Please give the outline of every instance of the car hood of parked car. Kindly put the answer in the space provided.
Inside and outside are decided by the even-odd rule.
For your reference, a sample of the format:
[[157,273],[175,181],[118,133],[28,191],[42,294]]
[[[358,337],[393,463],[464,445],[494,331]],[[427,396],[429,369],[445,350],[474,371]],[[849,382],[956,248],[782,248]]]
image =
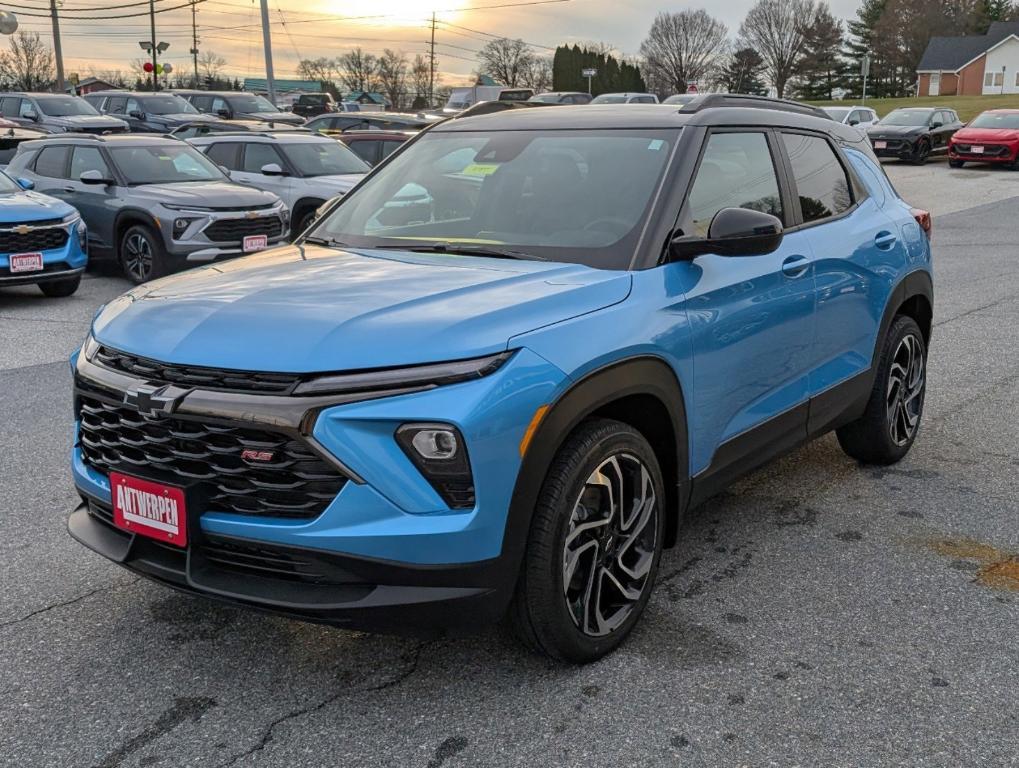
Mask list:
[[150,122],[162,123],[176,127],[182,125],[200,123],[211,123],[218,122],[219,118],[206,114],[184,113],[169,113],[167,114],[148,114],[146,119]]
[[274,194],[225,180],[223,181],[198,181],[146,184],[141,184],[131,188],[132,197],[147,196],[158,202],[174,205],[192,205],[200,209],[228,209],[232,206],[242,209],[276,203],[278,199]]
[[46,127],[60,127],[70,131],[85,129],[124,129],[128,127],[126,122],[117,118],[101,115],[72,115],[57,117],[45,117],[45,123]]
[[304,119],[295,114],[286,112],[259,112],[255,113],[241,113],[242,119],[252,119],[262,121],[287,123],[296,125],[300,125],[304,123]]
[[1019,130],[1015,129],[991,128],[976,128],[971,127],[961,129],[955,133],[953,137],[956,142],[1013,142],[1019,140]]
[[923,133],[929,129],[925,126],[904,126],[886,125],[878,123],[872,126],[868,130],[868,134],[873,137],[876,136],[893,136]]
[[100,343],[137,355],[166,362],[233,369],[298,373],[371,369],[468,358],[504,351],[513,336],[620,303],[629,295],[632,280],[629,272],[601,270],[574,264],[359,249],[346,250],[309,246],[290,246],[194,270],[142,285],[109,303],[93,322],[93,333]]
[[27,191],[0,193],[0,227],[6,226],[5,222],[28,222],[54,219],[63,217],[74,211],[73,207],[64,201],[35,192]]

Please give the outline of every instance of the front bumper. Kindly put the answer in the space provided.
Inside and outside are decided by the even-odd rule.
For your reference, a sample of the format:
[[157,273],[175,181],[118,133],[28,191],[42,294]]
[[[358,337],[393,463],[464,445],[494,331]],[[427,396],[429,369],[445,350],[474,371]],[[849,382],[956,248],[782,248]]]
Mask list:
[[[1019,157],[1019,143],[1007,144],[986,143],[982,144],[975,142],[968,143],[954,142],[949,146],[949,157],[953,160],[986,163],[1014,163]],[[979,146],[984,148],[984,152],[978,153],[972,151],[973,146]]]
[[[243,245],[243,235],[224,239],[211,236],[218,224],[243,224],[251,226],[250,234],[260,234],[275,231],[277,234],[268,234],[266,248],[287,243],[289,231],[289,210],[281,203],[274,207],[250,212],[236,211],[208,211],[181,209],[170,209],[160,214],[160,227],[167,252],[178,259],[190,263],[202,263],[246,254]],[[189,219],[191,223],[178,235],[174,234],[174,219]]]
[[[874,153],[880,158],[907,158],[913,155],[915,151],[915,140],[907,138],[903,139],[870,139]],[[886,147],[878,149],[874,143],[879,141],[885,143]]]
[[[486,623],[503,613],[515,584],[523,542],[506,540],[510,505],[520,464],[518,445],[536,409],[550,400],[566,379],[562,372],[528,350],[521,350],[499,370],[483,379],[405,394],[381,393],[315,397],[250,394],[194,389],[178,400],[172,418],[271,429],[296,437],[334,463],[349,480],[321,512],[307,518],[291,519],[224,511],[207,502],[189,506],[189,549],[174,549],[112,527],[108,513],[112,501],[108,476],[86,462],[77,433],[71,459],[75,485],[88,506],[77,509],[69,523],[71,534],[88,547],[138,573],[184,590],[313,620],[383,629],[395,614],[395,625],[413,623],[412,615],[429,626]],[[395,442],[395,431],[404,422],[437,420],[456,425],[468,443],[476,493],[475,507],[450,510]],[[286,556],[323,565],[328,574],[354,574],[311,583],[245,569],[210,564],[203,550],[224,543],[233,547],[256,547]],[[74,364],[79,381],[112,392],[126,392],[143,381],[79,357]],[[171,482],[142,465],[113,468],[151,480]]]
[[[62,246],[38,251],[42,255],[43,271],[16,273],[10,271],[10,253],[0,253],[0,286],[32,285],[52,281],[72,278],[83,273],[89,259],[87,253],[80,247],[77,228],[83,226],[79,218],[69,223],[46,228],[62,228],[67,230],[67,240]],[[29,247],[16,252],[36,252]],[[5,229],[4,225],[0,224],[0,230]]]

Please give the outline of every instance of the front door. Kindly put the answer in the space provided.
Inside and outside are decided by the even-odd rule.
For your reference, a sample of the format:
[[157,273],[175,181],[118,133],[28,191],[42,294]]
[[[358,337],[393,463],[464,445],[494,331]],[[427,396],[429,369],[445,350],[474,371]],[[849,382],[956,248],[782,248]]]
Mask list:
[[292,184],[290,176],[267,175],[262,172],[263,167],[274,164],[285,170],[288,166],[275,147],[268,143],[252,142],[242,143],[240,162],[237,170],[231,172],[231,178],[239,183],[274,193],[291,207],[295,201],[291,200],[290,192]]
[[[805,435],[808,371],[814,340],[815,289],[809,240],[804,232],[791,232],[775,252],[758,256],[730,257],[710,254],[667,266],[685,295],[694,362],[692,404],[688,412],[691,428],[691,470],[696,474],[710,465],[713,472],[750,458],[753,441],[741,440],[755,428],[770,423],[768,444],[797,443]],[[710,133],[679,221],[683,233],[705,236],[713,216],[722,208],[741,207],[772,213],[787,223],[789,203],[782,194],[776,170],[777,146],[775,137],[765,130],[744,129]]]
[[938,96],[940,93],[940,73],[934,73],[930,75],[928,96]]
[[80,175],[86,171],[98,171],[105,179],[113,179],[113,174],[99,148],[79,145],[72,148],[68,185],[65,199],[78,210],[89,229],[89,246],[105,249],[115,248],[113,225],[117,200],[114,191],[114,185],[105,185],[85,184],[80,181]]

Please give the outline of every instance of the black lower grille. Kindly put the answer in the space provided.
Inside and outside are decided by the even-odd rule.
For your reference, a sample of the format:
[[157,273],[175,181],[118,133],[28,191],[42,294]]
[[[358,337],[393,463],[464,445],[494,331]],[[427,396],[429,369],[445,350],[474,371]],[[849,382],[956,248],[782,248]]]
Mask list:
[[34,252],[60,248],[66,244],[68,237],[68,231],[62,227],[42,227],[35,229],[30,229],[26,232],[20,233],[6,228],[0,231],[0,252],[7,253],[13,253]]
[[209,240],[220,242],[235,242],[249,236],[264,235],[270,238],[276,237],[282,234],[282,221],[276,217],[266,217],[248,218],[224,219],[213,222],[203,231]]
[[333,584],[350,583],[357,580],[349,574],[340,573],[317,562],[268,545],[244,543],[211,538],[197,546],[198,553],[210,565],[218,569],[247,576],[256,576],[312,584]]
[[295,374],[254,372],[164,363],[128,354],[102,345],[95,354],[94,362],[101,366],[142,378],[148,382],[162,384],[174,384],[178,386],[263,394],[289,394],[299,381],[301,376]]
[[975,157],[984,156],[994,157],[1004,155],[1008,153],[1008,148],[1003,145],[994,145],[990,144],[980,145],[975,145],[983,147],[983,151],[978,153],[972,152],[972,145],[960,144],[955,144],[955,151],[960,154],[971,154]]
[[[85,462],[102,472],[116,471],[139,474],[195,489],[206,501],[207,510],[268,517],[307,519],[319,515],[341,490],[347,478],[302,442],[287,435],[262,429],[177,418],[146,419],[131,407],[109,402],[79,389],[80,442]],[[254,456],[242,459],[244,451],[250,451]]]

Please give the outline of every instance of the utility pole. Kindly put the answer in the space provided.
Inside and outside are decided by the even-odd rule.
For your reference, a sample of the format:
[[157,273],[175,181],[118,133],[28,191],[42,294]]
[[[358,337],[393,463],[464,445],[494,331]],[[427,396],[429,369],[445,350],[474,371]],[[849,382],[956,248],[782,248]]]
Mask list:
[[190,51],[193,58],[194,72],[194,80],[193,87],[198,88],[199,84],[198,56],[199,52],[198,45],[197,29],[196,14],[196,0],[191,0],[192,21],[193,45]]
[[[152,90],[154,92],[158,91],[157,58],[157,44],[155,28],[155,15],[154,0],[149,0],[150,12],[151,53],[152,61],[152,70],[151,74]],[[55,3],[55,0],[50,1]]]
[[271,44],[271,38],[269,22],[269,17],[268,0],[261,0],[261,18],[263,31],[264,51],[266,74],[267,89],[270,102],[275,105],[276,99]]
[[429,94],[429,108],[434,107],[434,88],[435,66],[435,45],[436,15],[433,10],[431,20],[430,65]]
[[63,62],[57,5],[56,0],[50,0],[50,5],[52,28],[54,44],[54,51],[57,74],[57,88],[59,92],[63,93],[65,89],[65,83]]

